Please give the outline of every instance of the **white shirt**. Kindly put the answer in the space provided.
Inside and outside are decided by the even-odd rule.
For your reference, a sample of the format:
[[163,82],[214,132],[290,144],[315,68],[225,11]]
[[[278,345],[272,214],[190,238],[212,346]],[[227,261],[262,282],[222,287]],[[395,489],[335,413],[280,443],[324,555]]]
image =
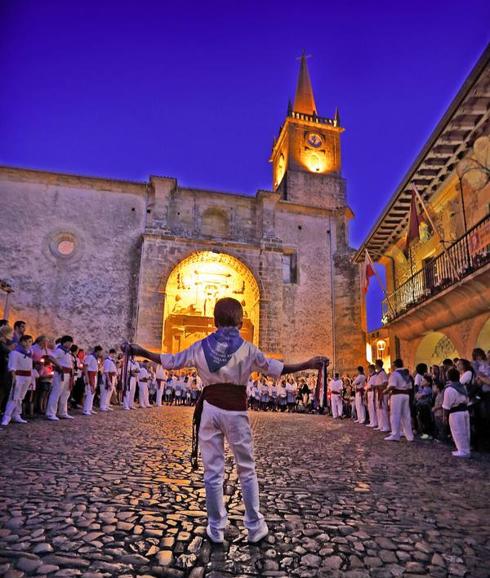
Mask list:
[[388,387],[393,388],[399,390],[407,390],[407,394],[411,391],[412,387],[410,380],[408,383],[400,372],[400,370],[394,370],[390,375],[388,381]]
[[278,360],[267,358],[255,345],[245,341],[231,357],[227,364],[215,372],[210,372],[202,347],[202,341],[198,341],[178,354],[161,354],[161,365],[167,369],[177,369],[195,366],[204,386],[217,383],[231,383],[237,385],[246,385],[252,372],[258,372],[278,378],[282,372],[284,364]]
[[380,386],[388,382],[388,377],[383,368],[382,370],[374,374],[375,378],[375,379],[371,385]]
[[460,383],[465,385],[470,384],[473,378],[473,373],[470,371],[465,371],[461,376],[459,382],[460,380]]
[[98,370],[98,360],[93,354],[89,354],[85,359],[84,362],[85,367],[86,365],[87,371],[93,372],[97,372]]
[[156,376],[155,374],[156,379],[160,380],[164,380],[165,378],[165,372],[161,365],[157,365],[156,372]]
[[375,373],[374,373],[367,378],[366,390],[368,391],[372,391],[374,386],[376,386],[376,379],[377,377]]
[[62,347],[57,347],[53,353],[53,357],[60,366],[66,368],[73,369],[73,358],[69,350],[67,353]]
[[144,379],[147,380],[151,376],[145,367],[140,367],[140,369],[138,375],[138,380],[140,381]]
[[329,390],[330,388],[331,393],[335,393],[338,394],[342,393],[343,387],[343,383],[341,379],[337,379],[339,380],[332,380],[329,385]]
[[30,371],[32,376],[33,365],[33,361],[31,357],[25,355],[21,352],[15,350],[11,350],[9,354],[8,363],[8,367],[9,371]]
[[452,387],[446,386],[443,392],[444,396],[443,398],[443,402],[442,406],[444,410],[450,410],[451,408],[459,405],[468,402],[468,397],[461,394]]
[[422,384],[423,377],[424,378],[422,374],[417,373],[414,378],[414,384],[417,388],[418,387]]
[[354,379],[353,384],[353,386],[355,386],[356,391],[360,391],[364,388],[366,381],[366,377],[364,374],[360,374]]

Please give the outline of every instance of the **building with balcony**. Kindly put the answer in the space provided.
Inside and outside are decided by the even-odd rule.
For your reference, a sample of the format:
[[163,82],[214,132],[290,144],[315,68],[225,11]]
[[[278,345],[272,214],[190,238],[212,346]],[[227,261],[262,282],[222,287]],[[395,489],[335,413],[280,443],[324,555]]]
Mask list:
[[[439,363],[443,358],[456,356],[470,358],[474,346],[490,349],[490,182],[490,45],[482,55],[385,208],[356,255],[356,262],[363,263],[366,249],[374,261],[383,264],[386,270],[387,295],[383,305],[383,325],[389,338],[391,358],[402,356],[408,366],[421,362]],[[418,212],[422,217],[418,238],[406,249],[409,216],[414,185],[418,191],[425,207],[417,200]]]

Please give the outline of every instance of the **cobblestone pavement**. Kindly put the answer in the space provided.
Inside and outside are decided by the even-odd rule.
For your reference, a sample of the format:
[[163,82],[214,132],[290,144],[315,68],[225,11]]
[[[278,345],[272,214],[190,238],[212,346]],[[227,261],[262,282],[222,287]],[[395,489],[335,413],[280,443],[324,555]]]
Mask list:
[[30,575],[56,577],[83,576],[87,578],[146,576],[208,578],[239,576],[382,578],[396,576],[457,576],[486,577],[490,575],[490,456],[480,456],[468,461],[453,459],[448,448],[431,443],[384,443],[382,435],[347,421],[337,422],[322,416],[251,414],[263,508],[272,533],[259,546],[249,546],[245,540],[237,475],[228,459],[225,491],[231,520],[224,547],[213,546],[206,540],[202,471],[191,472],[189,464],[191,409],[165,408],[124,412],[118,409],[110,414],[53,423],[38,419],[27,425],[12,425],[0,432],[2,456],[0,494],[0,575],[10,578]]

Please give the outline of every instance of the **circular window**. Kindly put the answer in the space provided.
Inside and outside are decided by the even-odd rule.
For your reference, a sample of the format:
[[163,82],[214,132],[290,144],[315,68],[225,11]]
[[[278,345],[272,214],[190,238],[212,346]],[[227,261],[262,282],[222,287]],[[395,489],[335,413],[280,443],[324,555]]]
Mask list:
[[73,240],[63,240],[58,243],[57,250],[60,254],[64,256],[68,256],[72,254],[74,250],[75,246]]

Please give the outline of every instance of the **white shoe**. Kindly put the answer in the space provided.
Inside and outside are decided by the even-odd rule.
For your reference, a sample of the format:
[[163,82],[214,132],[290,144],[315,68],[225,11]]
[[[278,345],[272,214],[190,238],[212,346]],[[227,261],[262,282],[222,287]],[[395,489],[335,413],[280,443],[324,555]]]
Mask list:
[[47,419],[51,421],[59,421],[59,418],[57,416],[53,415],[49,416],[47,416]]
[[452,454],[455,457],[465,458],[469,458],[470,456],[470,454],[468,453],[457,451],[453,451]]
[[127,407],[123,407],[123,411],[124,410],[130,411],[131,408]]
[[109,410],[101,408],[98,410],[101,412],[106,412]]
[[74,417],[68,414],[63,414],[65,415],[60,415],[60,418],[63,419],[74,419]]
[[108,407],[107,410],[108,411],[113,411],[113,408],[112,407]]
[[6,419],[7,418],[4,418],[1,423],[1,426],[5,427],[9,425],[10,421],[10,418]]
[[399,438],[397,438],[392,435],[388,436],[383,439],[386,441],[396,441],[396,442],[400,441]]
[[20,417],[17,417],[16,419],[15,417],[13,421],[16,423],[25,424],[29,422]]
[[86,416],[90,416],[93,415],[89,412],[83,412],[83,415]]
[[248,542],[254,544],[258,543],[268,535],[269,531],[267,524],[266,524],[264,520],[258,530],[254,531],[248,531]]
[[208,524],[206,528],[206,533],[211,542],[215,544],[222,544],[224,540],[224,533],[222,530],[218,530],[212,529]]

